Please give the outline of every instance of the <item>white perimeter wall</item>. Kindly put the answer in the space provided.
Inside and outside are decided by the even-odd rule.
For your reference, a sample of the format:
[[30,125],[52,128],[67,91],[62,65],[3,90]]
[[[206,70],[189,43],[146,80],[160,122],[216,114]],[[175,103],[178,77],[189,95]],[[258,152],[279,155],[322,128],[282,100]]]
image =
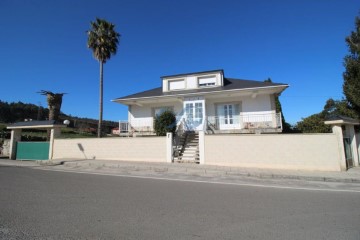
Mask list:
[[261,135],[205,135],[205,164],[211,165],[234,166],[242,167],[265,168],[281,169],[306,170],[340,171],[340,156],[337,139],[335,134],[273,134],[269,135],[263,134]]
[[78,159],[93,159],[94,157],[101,160],[102,159],[134,161],[161,162],[166,162],[166,137],[141,137],[137,138],[105,138],[97,139],[99,138],[83,139],[55,139],[54,142],[53,159],[71,158]]

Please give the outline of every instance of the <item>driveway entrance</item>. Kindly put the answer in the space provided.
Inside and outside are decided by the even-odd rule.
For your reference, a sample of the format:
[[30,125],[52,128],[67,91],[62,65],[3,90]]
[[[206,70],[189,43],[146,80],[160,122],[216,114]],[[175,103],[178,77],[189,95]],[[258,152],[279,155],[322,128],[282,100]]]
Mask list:
[[[12,130],[11,134],[10,149],[10,154],[9,158],[19,160],[47,160],[52,158],[52,147],[54,138],[61,134],[61,128],[66,127],[66,125],[57,123],[53,120],[49,121],[35,121],[19,122],[9,126],[7,128]],[[50,137],[49,142],[21,142],[21,134],[23,129],[33,129],[50,130]]]

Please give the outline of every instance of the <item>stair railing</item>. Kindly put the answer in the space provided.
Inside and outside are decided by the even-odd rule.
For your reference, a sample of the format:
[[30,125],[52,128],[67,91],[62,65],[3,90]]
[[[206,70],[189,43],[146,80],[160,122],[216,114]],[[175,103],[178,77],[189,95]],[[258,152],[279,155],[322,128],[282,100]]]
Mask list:
[[175,157],[178,157],[183,147],[180,143],[181,138],[185,135],[186,129],[186,120],[184,116],[182,116],[179,121],[177,125],[175,133],[173,136],[173,153],[172,155],[173,161]]

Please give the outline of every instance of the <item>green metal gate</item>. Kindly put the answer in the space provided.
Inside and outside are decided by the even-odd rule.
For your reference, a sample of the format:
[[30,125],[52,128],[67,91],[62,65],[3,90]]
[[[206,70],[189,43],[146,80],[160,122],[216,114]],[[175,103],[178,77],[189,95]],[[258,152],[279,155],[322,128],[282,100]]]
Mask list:
[[49,151],[50,143],[48,142],[17,142],[17,146],[16,157],[17,160],[48,160],[49,158]]

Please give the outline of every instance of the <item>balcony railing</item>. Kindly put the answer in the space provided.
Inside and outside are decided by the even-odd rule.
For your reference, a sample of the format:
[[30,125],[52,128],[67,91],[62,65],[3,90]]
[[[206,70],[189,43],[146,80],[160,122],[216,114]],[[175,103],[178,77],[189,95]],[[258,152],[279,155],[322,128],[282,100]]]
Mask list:
[[[278,129],[282,130],[282,122],[280,113],[272,113],[254,114],[242,113],[238,116],[229,117],[221,116],[206,116],[204,123],[204,130],[209,128],[215,130],[247,129]],[[149,133],[154,132],[154,121],[152,117],[147,119],[132,119],[131,122],[125,121],[120,121],[119,124],[120,134],[137,132],[140,133]],[[183,116],[177,116],[177,131],[184,131],[187,129],[185,125],[186,125],[188,120]]]
[[208,127],[212,128],[216,130],[240,129],[262,129],[267,128],[278,129],[282,129],[281,113],[274,113],[256,114],[252,114],[242,113],[238,116],[227,117],[223,116],[206,116],[206,120]]
[[154,122],[153,118],[148,118],[150,119],[132,119],[131,122],[124,120],[119,121],[119,124],[120,134],[125,133],[129,133],[140,132],[138,133],[147,132],[153,132],[154,130],[153,125],[154,125],[153,121]]

